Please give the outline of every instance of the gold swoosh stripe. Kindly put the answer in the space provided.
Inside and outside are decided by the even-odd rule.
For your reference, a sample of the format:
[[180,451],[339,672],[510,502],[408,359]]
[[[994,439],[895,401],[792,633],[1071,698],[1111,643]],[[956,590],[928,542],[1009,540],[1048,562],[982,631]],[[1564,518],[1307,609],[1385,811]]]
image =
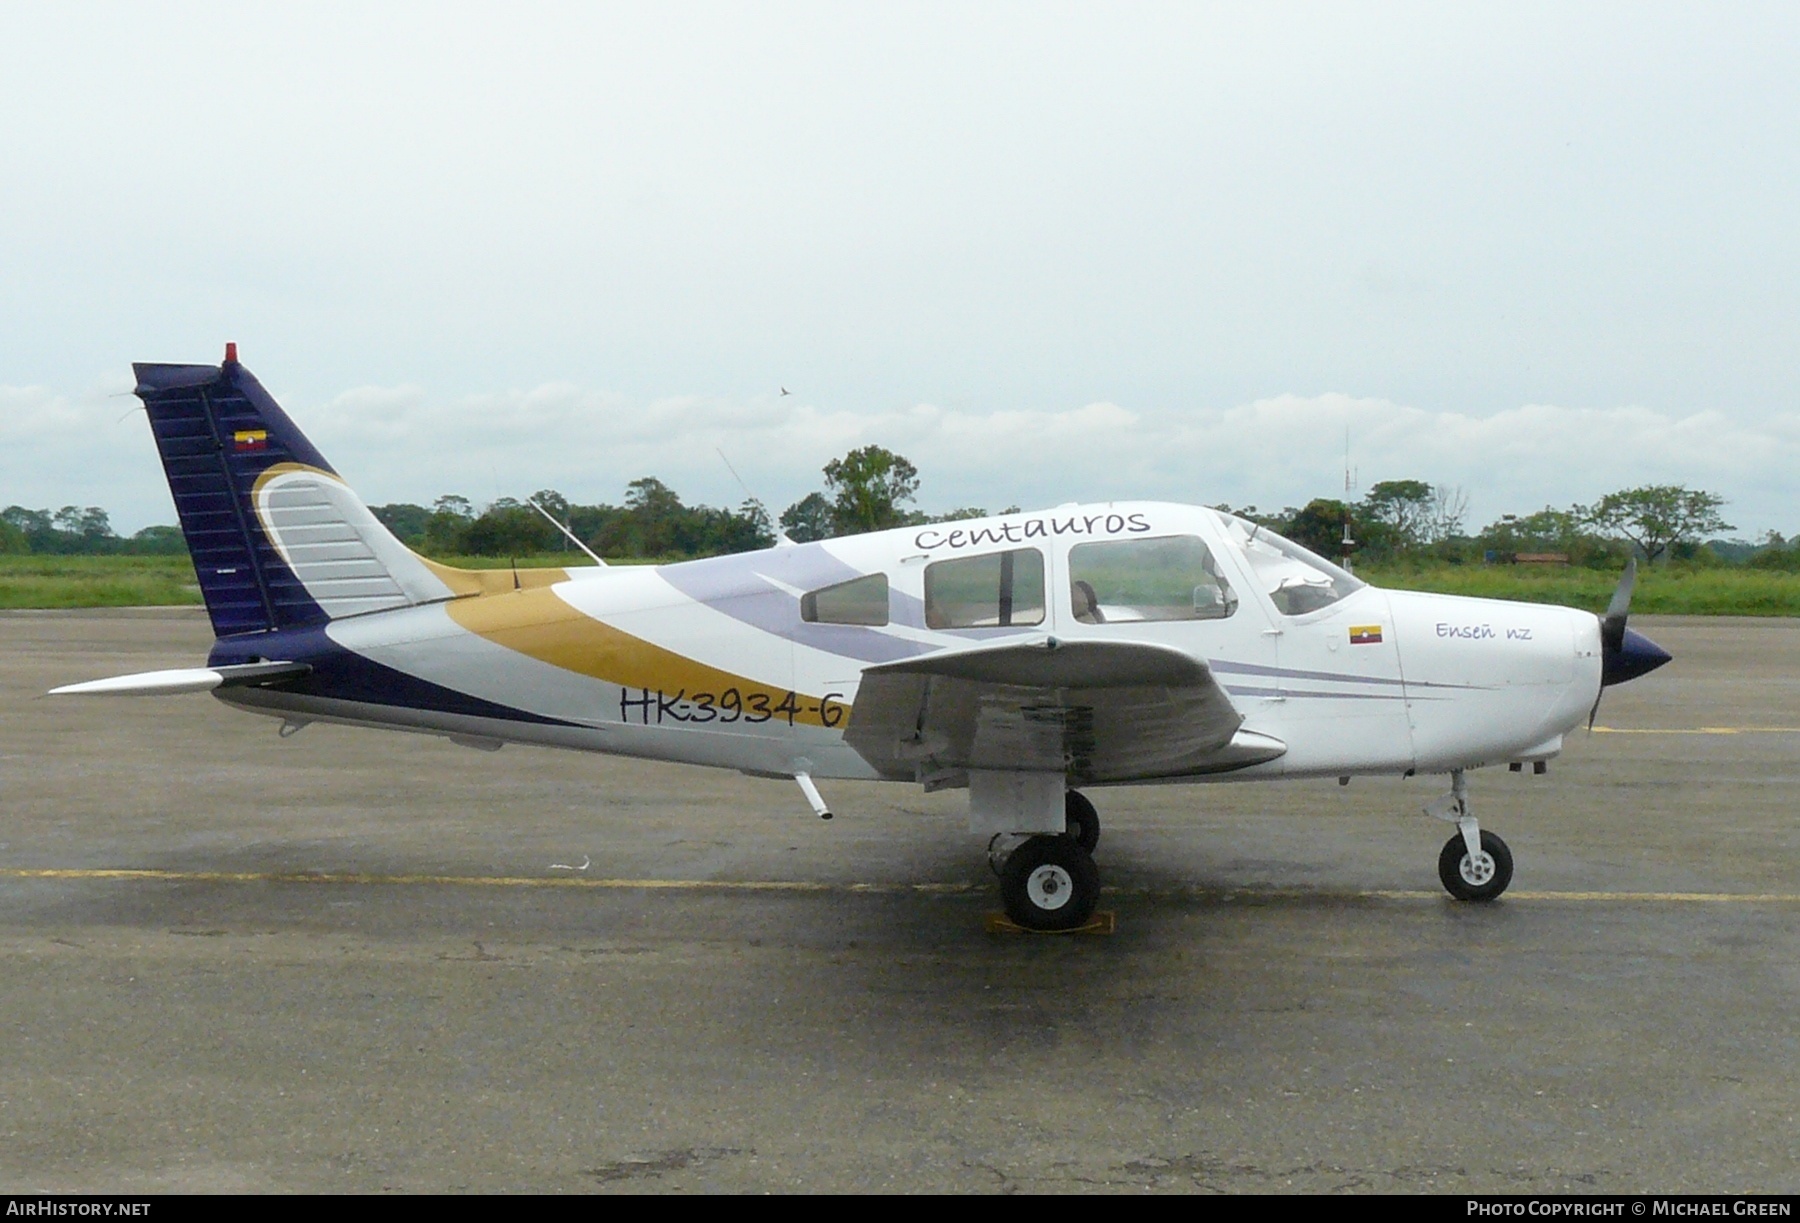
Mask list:
[[546,588],[568,579],[568,570],[559,568],[536,568],[493,570],[471,570],[454,568],[419,555],[419,560],[455,594],[462,597],[506,594],[521,589]]
[[[670,698],[711,696],[710,707],[721,711],[710,720],[725,724],[773,722],[789,715],[782,703],[790,699],[800,707],[792,712],[790,723],[825,726],[825,701],[769,686],[695,661],[582,614],[553,594],[550,587],[569,578],[566,569],[462,570],[418,557],[458,598],[446,606],[453,621],[485,639],[554,666],[623,687],[663,693]],[[302,472],[342,485],[342,481],[328,472],[299,463],[274,464],[258,477],[255,493],[276,476]],[[832,725],[839,725],[850,708],[840,703],[841,713],[834,709]],[[735,702],[724,699],[735,690]]]
[[[661,692],[672,698],[681,692],[690,701],[707,694],[714,709],[724,709],[726,692],[736,691],[739,717],[726,721],[727,725],[769,712],[769,721],[786,720],[787,712],[773,712],[791,695],[800,708],[793,715],[793,723],[825,727],[823,699],[796,694],[707,665],[582,614],[547,588],[456,601],[447,605],[447,612],[458,625],[496,644],[557,667],[625,688]],[[835,711],[831,725],[842,725],[842,716]],[[850,706],[839,702],[837,708],[846,716]]]

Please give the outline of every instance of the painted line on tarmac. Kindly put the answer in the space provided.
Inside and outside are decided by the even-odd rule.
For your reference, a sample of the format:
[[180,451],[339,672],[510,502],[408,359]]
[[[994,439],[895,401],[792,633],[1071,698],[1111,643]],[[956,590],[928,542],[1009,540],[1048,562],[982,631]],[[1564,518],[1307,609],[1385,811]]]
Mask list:
[[[198,883],[257,883],[371,886],[436,886],[791,893],[910,894],[958,895],[987,892],[991,885],[983,883],[894,883],[751,880],[653,879],[301,872],[221,872],[128,868],[0,868],[0,878],[27,879],[146,881]],[[1178,895],[1227,901],[1330,899],[1449,902],[1443,891],[1382,889],[1336,892],[1326,889],[1257,889],[1105,887],[1103,891],[1117,895]],[[1505,894],[1508,901],[1601,903],[1800,904],[1800,893],[1633,892],[1513,890]]]
[[[1502,898],[1507,901],[1664,903],[1696,903],[1800,904],[1800,894],[1788,893],[1625,892],[1508,890]],[[1375,898],[1448,899],[1446,893],[1427,891],[1398,892],[1373,891],[1358,894]]]
[[1732,903],[1781,904],[1800,903],[1800,894],[1774,893],[1743,894],[1727,893],[1655,892],[1558,892],[1521,891],[1507,894],[1507,899],[1530,900],[1654,902],[1677,903]]
[[1727,735],[1750,734],[1800,734],[1800,727],[1763,726],[1743,727],[1654,728],[1618,728],[1603,726],[1592,727],[1593,733],[1611,734],[1662,735]]
[[[1634,892],[1513,890],[1504,893],[1504,901],[1563,902],[1800,904],[1800,893]],[[1443,890],[1376,889],[1338,892],[1328,890],[1272,889],[1224,889],[1194,888],[1180,893],[1199,897],[1252,902],[1275,899],[1328,899],[1453,902]],[[1144,895],[1173,894],[1167,889],[1104,889]]]
[[872,893],[962,893],[976,890],[977,885],[958,883],[885,884],[763,880],[634,879],[557,876],[542,877],[300,872],[221,872],[123,868],[0,868],[0,878],[94,880],[133,880],[212,883],[273,883],[381,886],[417,886],[522,887],[820,893],[833,892]]

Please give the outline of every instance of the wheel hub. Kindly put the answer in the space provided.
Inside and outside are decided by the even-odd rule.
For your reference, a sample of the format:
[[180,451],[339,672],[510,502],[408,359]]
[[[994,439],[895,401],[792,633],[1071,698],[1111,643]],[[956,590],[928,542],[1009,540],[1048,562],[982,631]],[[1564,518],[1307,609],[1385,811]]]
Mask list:
[[1060,865],[1044,864],[1033,870],[1027,879],[1026,889],[1031,902],[1040,909],[1046,911],[1056,911],[1068,904],[1075,894],[1074,882],[1068,871]]
[[1464,856],[1460,865],[1460,874],[1463,880],[1471,886],[1480,887],[1492,880],[1496,869],[1494,860],[1490,854],[1484,851],[1478,857]]

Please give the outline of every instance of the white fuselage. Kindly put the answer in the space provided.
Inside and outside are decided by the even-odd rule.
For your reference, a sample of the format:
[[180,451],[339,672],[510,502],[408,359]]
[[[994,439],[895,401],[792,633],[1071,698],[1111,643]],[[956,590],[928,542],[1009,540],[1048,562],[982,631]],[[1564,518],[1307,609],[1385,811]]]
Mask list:
[[[255,688],[224,689],[221,700],[295,721],[328,720],[446,734],[475,747],[524,742],[709,765],[768,775],[865,778],[881,775],[843,739],[867,665],[905,657],[1013,640],[1132,641],[1171,646],[1205,662],[1251,731],[1287,745],[1284,756],[1204,779],[1435,772],[1553,756],[1596,699],[1601,673],[1600,625],[1595,615],[1561,607],[1404,592],[1342,582],[1332,602],[1303,612],[1287,591],[1323,588],[1304,565],[1266,550],[1247,524],[1203,507],[1123,502],[919,527],[666,566],[579,569],[540,589],[433,602],[335,619],[322,630],[333,647],[470,701],[473,710]],[[1097,541],[1178,537],[1201,539],[1235,605],[1213,619],[1156,619],[1117,603],[1082,614],[1070,550]],[[933,628],[927,622],[925,572],[936,561],[1022,547],[1043,553],[1042,619],[1028,625]],[[808,623],[798,609],[801,595],[847,577],[885,573],[895,613],[881,625]]]

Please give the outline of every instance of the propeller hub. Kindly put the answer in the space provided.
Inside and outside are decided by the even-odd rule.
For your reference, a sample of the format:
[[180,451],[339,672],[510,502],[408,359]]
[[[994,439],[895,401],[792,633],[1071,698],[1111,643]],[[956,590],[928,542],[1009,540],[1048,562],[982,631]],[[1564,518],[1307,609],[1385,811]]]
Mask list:
[[1670,661],[1672,656],[1645,636],[1628,628],[1622,628],[1621,639],[1615,648],[1609,641],[1603,653],[1602,686],[1610,686],[1626,682],[1644,675]]

